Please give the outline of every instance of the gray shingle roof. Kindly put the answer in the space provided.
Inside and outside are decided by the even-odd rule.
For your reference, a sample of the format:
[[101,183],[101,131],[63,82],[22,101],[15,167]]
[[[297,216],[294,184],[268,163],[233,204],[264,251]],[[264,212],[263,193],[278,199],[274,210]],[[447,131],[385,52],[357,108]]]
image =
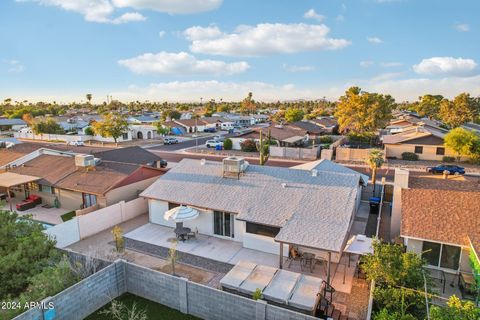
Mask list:
[[8,119],[2,118],[0,120],[0,125],[27,125],[27,124],[24,120],[20,119],[15,119],[17,118],[12,119]]
[[292,243],[333,251],[340,251],[348,231],[353,216],[361,175],[356,173],[323,170],[315,177],[307,170],[251,165],[247,168],[246,173],[238,179],[222,178],[222,163],[207,161],[202,166],[200,160],[184,159],[143,192],[141,196],[149,198],[223,211],[237,213],[238,219],[282,228],[276,239],[278,241]]

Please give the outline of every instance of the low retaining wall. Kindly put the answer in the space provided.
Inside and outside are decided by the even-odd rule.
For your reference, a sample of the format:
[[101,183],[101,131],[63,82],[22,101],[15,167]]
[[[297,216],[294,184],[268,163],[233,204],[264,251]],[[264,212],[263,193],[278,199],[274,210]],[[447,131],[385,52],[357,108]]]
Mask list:
[[144,198],[138,198],[127,202],[121,201],[116,204],[83,215],[77,216],[70,220],[61,224],[55,226],[46,230],[45,233],[56,239],[58,248],[64,248],[83,239],[113,227],[126,221],[148,212],[148,201]]
[[369,154],[372,149],[359,149],[351,148],[337,147],[336,150],[336,161],[353,161],[364,162],[368,159]]
[[270,156],[275,157],[291,159],[310,160],[315,160],[319,157],[320,153],[320,147],[308,148],[300,148],[284,147],[270,146]]
[[[268,304],[262,300],[257,301],[191,282],[183,278],[176,277],[121,260],[117,260],[116,262],[69,288],[50,298],[45,299],[44,303],[52,302],[54,306],[56,315],[53,319],[81,319],[94,312],[113,299],[124,293],[128,292],[191,315],[206,319],[221,320],[225,319],[240,320],[313,320],[317,318]],[[49,311],[47,310],[32,309],[14,318],[17,320],[42,319],[42,313]]]

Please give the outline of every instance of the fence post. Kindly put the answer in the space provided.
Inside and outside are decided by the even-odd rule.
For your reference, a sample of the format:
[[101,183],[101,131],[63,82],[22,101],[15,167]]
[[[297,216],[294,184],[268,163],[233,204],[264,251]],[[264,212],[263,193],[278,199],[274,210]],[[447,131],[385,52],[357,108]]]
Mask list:
[[188,279],[182,277],[180,278],[179,279],[179,301],[180,311],[185,314],[188,314],[188,296],[187,287]]
[[266,318],[266,309],[267,305],[266,301],[258,299],[256,302],[255,308],[256,308],[255,316],[255,320],[265,320]]
[[126,210],[125,206],[126,208],[125,201],[123,200],[119,202],[121,215],[121,222],[124,222],[125,220],[125,210]]

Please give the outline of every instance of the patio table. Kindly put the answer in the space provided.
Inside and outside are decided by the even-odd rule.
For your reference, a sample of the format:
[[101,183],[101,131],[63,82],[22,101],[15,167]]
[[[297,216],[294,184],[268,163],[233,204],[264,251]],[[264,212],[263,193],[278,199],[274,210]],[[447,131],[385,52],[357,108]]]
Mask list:
[[187,227],[178,227],[174,229],[174,233],[175,232],[177,238],[181,238],[182,241],[185,241],[185,237],[191,232],[191,229]]
[[302,254],[302,260],[303,264],[305,267],[309,266],[310,270],[310,272],[313,272],[313,268],[314,270],[316,260],[315,259],[315,254],[307,252],[306,252]]

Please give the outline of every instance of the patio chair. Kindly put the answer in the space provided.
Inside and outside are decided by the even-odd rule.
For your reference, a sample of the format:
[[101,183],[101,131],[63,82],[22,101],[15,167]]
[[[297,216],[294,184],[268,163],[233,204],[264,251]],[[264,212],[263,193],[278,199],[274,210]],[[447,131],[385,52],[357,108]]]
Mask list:
[[302,255],[299,251],[297,247],[293,246],[291,246],[289,251],[289,255],[288,260],[289,258],[289,263],[288,267],[290,268],[292,262],[294,261],[298,261],[300,264],[302,271],[303,269],[303,264]]
[[198,228],[194,228],[196,229],[192,232],[189,232],[187,235],[187,239],[189,240],[193,238],[196,239],[197,239],[198,232]]

